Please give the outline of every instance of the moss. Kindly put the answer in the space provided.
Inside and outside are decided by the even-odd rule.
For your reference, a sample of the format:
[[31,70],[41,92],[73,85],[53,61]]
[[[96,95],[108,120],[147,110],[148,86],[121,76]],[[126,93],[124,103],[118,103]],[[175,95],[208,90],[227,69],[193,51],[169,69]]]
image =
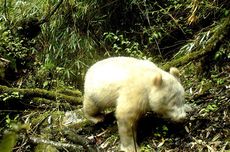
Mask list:
[[58,152],[58,150],[54,147],[50,145],[46,144],[38,144],[35,148],[35,152],[47,152],[45,151],[50,152]]
[[49,113],[51,112],[47,111],[45,112],[41,114],[42,113],[36,114],[31,118],[31,124],[34,125],[40,124],[42,122],[51,114]]
[[27,100],[32,98],[35,97],[47,98],[46,99],[57,101],[56,100],[63,102],[68,102],[73,105],[77,105],[82,104],[82,97],[80,96],[71,96],[59,93],[53,91],[49,91],[42,89],[37,89],[39,88],[33,89],[28,89],[10,88],[5,86],[1,86],[0,84],[0,93],[6,93],[19,92],[19,94],[23,95],[23,99]]
[[61,89],[56,92],[60,93],[70,96],[82,96],[82,95],[81,91],[77,90],[63,89]]
[[2,140],[0,144],[0,151],[3,152],[9,152],[13,151],[13,147],[15,146],[17,139],[17,134],[14,132],[9,132],[4,135]]

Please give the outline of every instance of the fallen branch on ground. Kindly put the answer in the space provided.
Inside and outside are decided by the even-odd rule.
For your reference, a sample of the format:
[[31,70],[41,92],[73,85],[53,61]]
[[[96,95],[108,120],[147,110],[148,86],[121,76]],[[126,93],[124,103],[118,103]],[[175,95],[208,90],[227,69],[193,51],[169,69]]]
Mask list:
[[[2,93],[2,97],[5,93],[7,98],[8,94],[9,95],[13,94],[18,93],[19,97],[24,104],[31,104],[31,100],[32,102],[34,98],[35,99],[41,98],[38,100],[34,100],[36,103],[36,101],[41,103],[44,102],[44,104],[49,103],[52,101],[58,101],[59,103],[63,103],[64,106],[66,104],[64,103],[69,103],[71,105],[76,106],[82,104],[82,97],[79,91],[75,93],[72,93],[72,95],[67,95],[66,96],[66,91],[64,92],[65,94],[61,93],[60,93],[57,91],[49,91],[42,89],[37,89],[39,88],[33,89],[28,89],[12,88],[8,88],[10,87],[0,85],[0,96]],[[59,91],[62,92],[64,91]],[[70,92],[69,90],[68,92]]]

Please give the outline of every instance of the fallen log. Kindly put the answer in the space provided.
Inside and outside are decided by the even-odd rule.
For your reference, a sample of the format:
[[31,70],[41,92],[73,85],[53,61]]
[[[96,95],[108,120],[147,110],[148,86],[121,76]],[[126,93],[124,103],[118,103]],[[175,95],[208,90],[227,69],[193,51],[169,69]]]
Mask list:
[[[12,88],[8,88],[10,87],[0,85],[0,95],[1,95],[0,99],[1,101],[1,97],[6,96],[5,99],[12,94],[16,94],[20,97],[17,97],[22,101],[20,102],[25,102],[25,104],[31,104],[29,103],[33,100],[31,99],[36,99],[33,101],[37,102],[36,101],[41,103],[44,102],[44,104],[48,103],[51,101],[57,101],[64,104],[64,103],[68,103],[71,105],[76,106],[82,104],[82,97],[79,91],[73,95],[68,95],[61,93],[56,92],[58,91],[49,91],[42,89],[34,88],[36,89],[28,89]],[[37,99],[40,98],[39,100]]]

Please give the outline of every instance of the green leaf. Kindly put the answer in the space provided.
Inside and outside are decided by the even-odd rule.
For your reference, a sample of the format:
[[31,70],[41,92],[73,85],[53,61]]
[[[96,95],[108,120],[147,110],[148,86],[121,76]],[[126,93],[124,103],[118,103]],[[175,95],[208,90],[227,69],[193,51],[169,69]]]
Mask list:
[[15,146],[17,140],[17,136],[15,132],[10,132],[4,135],[2,140],[0,144],[0,152],[11,152],[13,151],[13,147]]
[[45,81],[43,84],[43,88],[45,88],[47,85],[48,87],[49,81]]

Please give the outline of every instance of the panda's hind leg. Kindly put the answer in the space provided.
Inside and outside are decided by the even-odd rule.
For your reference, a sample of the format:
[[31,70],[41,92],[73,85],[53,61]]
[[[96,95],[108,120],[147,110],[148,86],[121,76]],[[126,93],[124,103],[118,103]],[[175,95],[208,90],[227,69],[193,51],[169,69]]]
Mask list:
[[83,110],[86,117],[86,118],[94,123],[98,123],[103,121],[104,120],[104,116],[103,115],[100,111],[100,109],[96,104],[94,101],[87,97],[84,97],[83,106]]

